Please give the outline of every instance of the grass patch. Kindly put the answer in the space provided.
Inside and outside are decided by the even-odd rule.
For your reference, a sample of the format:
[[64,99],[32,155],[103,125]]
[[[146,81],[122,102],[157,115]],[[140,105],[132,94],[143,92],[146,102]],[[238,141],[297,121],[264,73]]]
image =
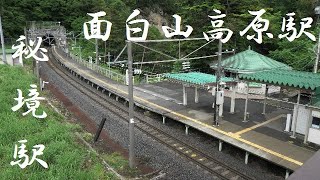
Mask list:
[[105,154],[102,156],[105,161],[110,165],[118,172],[127,176],[133,176],[137,174],[138,174],[138,169],[133,169],[129,167],[129,165],[128,160],[123,158],[120,153],[114,152],[116,153],[109,154]]
[[[36,111],[38,114],[44,111],[49,115],[44,119],[37,119],[32,116],[32,112],[23,117],[21,114],[27,110],[26,106],[15,112],[10,109],[18,103],[13,99],[18,97],[17,89],[21,89],[25,98],[28,98],[28,89],[30,89],[30,84],[36,84],[36,80],[32,74],[20,67],[12,67],[5,65],[0,65],[0,108],[1,106],[0,116],[0,179],[81,179],[85,180],[96,179],[117,179],[112,173],[106,171],[104,167],[101,163],[98,157],[86,150],[81,144],[77,143],[74,132],[81,130],[78,125],[71,124],[63,121],[63,117],[46,106],[45,101],[41,101],[40,107]],[[14,160],[13,156],[15,144],[19,145],[18,141],[24,139],[29,140],[26,144],[27,154],[31,159],[32,155],[32,149],[34,145],[41,144],[45,145],[44,154],[36,157],[47,162],[49,168],[45,169],[36,161],[31,165],[22,170],[18,165],[12,166],[9,163]],[[42,93],[40,96],[44,96]]]

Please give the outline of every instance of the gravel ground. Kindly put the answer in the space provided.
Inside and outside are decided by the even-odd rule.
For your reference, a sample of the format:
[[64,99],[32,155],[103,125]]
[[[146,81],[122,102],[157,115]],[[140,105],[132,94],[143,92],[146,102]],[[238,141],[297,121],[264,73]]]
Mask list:
[[[284,172],[278,173],[275,167],[266,162],[250,156],[249,161],[249,165],[244,165],[244,152],[239,151],[232,148],[226,144],[224,144],[222,153],[218,151],[218,141],[189,128],[189,136],[184,134],[184,126],[178,123],[168,120],[166,125],[163,125],[161,119],[157,116],[151,113],[149,118],[144,118],[156,125],[161,129],[186,142],[197,147],[202,150],[228,165],[231,165],[239,170],[248,174],[257,179],[283,179]],[[205,171],[176,154],[156,141],[137,130],[136,131],[135,141],[136,143],[136,155],[141,159],[147,162],[147,164],[156,170],[162,170],[162,172],[166,173],[165,179],[216,179]],[[128,139],[128,125],[114,115],[103,108],[99,105],[92,101],[76,89],[67,83],[44,63],[42,63],[42,73],[46,74],[50,82],[60,89],[66,96],[92,119],[97,123],[106,115],[110,116],[105,125],[105,129],[112,139],[127,149]],[[278,176],[274,175],[276,172]]]
[[[229,166],[233,167],[241,172],[243,172],[257,179],[283,179],[285,170],[277,167],[272,164],[265,161],[257,157],[249,156],[249,164],[247,165],[244,164],[244,160],[245,152],[233,147],[233,146],[224,143],[222,152],[218,152],[218,140],[191,128],[189,128],[189,135],[185,135],[185,129],[184,125],[173,120],[166,120],[166,125],[162,125],[162,118],[157,115],[152,113],[150,116],[152,118],[144,118],[158,127],[162,130],[169,133],[175,137],[195,147],[210,155],[216,159],[224,163]],[[279,174],[279,169],[281,171]]]
[[[146,164],[157,170],[164,170],[161,172],[166,173],[165,179],[170,179],[204,179],[216,179],[209,174],[208,174],[203,170],[196,167],[184,159],[175,154],[169,149],[163,146],[159,143],[148,137],[144,134],[137,130],[136,131],[135,141],[136,143],[136,155],[148,163]],[[128,139],[128,124],[118,118],[103,108],[99,105],[92,101],[83,94],[73,87],[68,84],[46,65],[46,64],[42,64],[42,72],[46,74],[50,83],[54,84],[65,95],[69,97],[70,101],[78,105],[80,109],[86,113],[92,119],[97,123],[99,123],[104,115],[110,116],[110,119],[107,119],[105,129],[113,140],[117,142],[127,149]]]

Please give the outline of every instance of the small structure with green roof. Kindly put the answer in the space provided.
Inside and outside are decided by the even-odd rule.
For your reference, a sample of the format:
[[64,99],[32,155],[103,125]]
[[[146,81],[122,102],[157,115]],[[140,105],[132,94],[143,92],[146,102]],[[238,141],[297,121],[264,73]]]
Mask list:
[[[190,72],[186,73],[173,73],[165,74],[164,76],[168,79],[172,81],[174,81],[186,84],[186,83],[190,85],[191,86],[206,86],[217,83],[216,82],[216,76],[209,74],[197,72]],[[221,81],[227,83],[231,83],[235,81],[232,78],[224,77],[223,77],[222,76]]]
[[250,74],[243,74],[239,75],[239,78],[251,81],[269,84],[273,84],[273,85],[290,87],[300,89],[310,90],[314,90],[318,87],[320,87],[320,74],[315,74],[315,73],[299,71],[289,70],[272,70],[270,71],[258,72]]
[[[169,73],[164,75],[164,77],[173,82],[179,83],[183,85],[183,105],[187,105],[187,98],[186,87],[195,87],[195,103],[198,103],[199,99],[198,88],[209,88],[210,86],[214,86],[216,83],[216,76],[209,74],[202,73],[198,72],[190,72],[186,73]],[[221,82],[223,82],[227,84],[235,83],[234,79],[225,77],[221,78]]]
[[[295,137],[296,132],[305,135],[304,143],[311,142],[320,145],[320,74],[308,72],[289,70],[273,70],[269,71],[258,72],[249,74],[240,74],[239,78],[243,80],[264,83],[268,85],[274,85],[289,88],[297,89],[299,93],[298,94],[297,101],[294,108],[293,115],[293,122],[286,122],[289,128],[291,124],[292,137]],[[304,105],[300,104],[300,97],[301,91],[305,92],[312,95],[311,100],[308,105]]]
[[[248,49],[248,50],[238,53],[226,59],[221,62],[221,67],[226,71],[233,73],[239,74],[246,73],[250,73],[263,71],[270,70],[289,70],[293,69],[289,66],[285,64],[272,59],[256,52],[252,50]],[[214,65],[210,67],[214,68],[212,69],[217,69],[217,64]]]
[[[229,72],[230,73],[230,77],[234,77],[238,79],[239,74],[243,74],[259,72],[274,70],[289,70],[293,69],[289,66],[283,63],[277,61],[254,51],[249,48],[249,49],[236,54],[223,60],[221,63],[222,70],[225,72]],[[259,83],[252,84],[252,82],[251,81],[248,85],[257,94],[261,94],[265,93],[265,89],[263,84],[259,84]],[[245,88],[239,88],[242,87],[247,86],[247,84],[245,84],[241,82],[239,82],[238,86],[237,91],[243,94],[245,94]],[[215,64],[210,67],[217,70],[217,64]]]

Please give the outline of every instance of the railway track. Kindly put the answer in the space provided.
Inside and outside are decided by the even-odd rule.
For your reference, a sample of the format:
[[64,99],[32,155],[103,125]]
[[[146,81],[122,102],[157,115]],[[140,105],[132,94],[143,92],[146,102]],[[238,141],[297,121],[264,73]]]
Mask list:
[[[217,160],[213,157],[204,153],[200,150],[185,143],[158,128],[144,120],[143,115],[135,112],[134,116],[135,118],[135,127],[149,136],[161,143],[167,146],[167,147],[183,156],[193,163],[207,171],[212,174],[214,178],[218,179],[239,180],[247,180],[254,179],[245,174]],[[52,50],[49,50],[49,55],[50,59],[48,63],[51,68],[60,76],[71,85],[78,89],[81,92],[85,94],[94,101],[114,114],[124,121],[128,122],[128,112],[127,107],[109,97],[102,91],[97,90],[97,88],[93,88],[89,84],[84,82],[80,79],[74,76],[61,66],[61,62],[53,54]]]

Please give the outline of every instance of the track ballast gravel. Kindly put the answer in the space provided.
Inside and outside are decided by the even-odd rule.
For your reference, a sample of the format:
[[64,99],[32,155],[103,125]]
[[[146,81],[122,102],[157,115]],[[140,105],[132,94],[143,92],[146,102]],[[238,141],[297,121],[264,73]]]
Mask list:
[[[189,129],[189,134],[188,136],[184,134],[184,126],[178,123],[168,120],[167,121],[166,125],[163,125],[161,119],[157,116],[151,113],[149,118],[144,119],[156,125],[162,130],[198,148],[229,165],[248,174],[257,179],[283,179],[283,177],[277,176],[270,173],[270,168],[274,168],[269,164],[252,157],[254,162],[249,161],[249,165],[244,165],[244,152],[233,150],[224,145],[223,152],[219,152],[217,146],[218,142],[214,139],[195,131]],[[215,177],[193,164],[188,162],[185,158],[181,157],[169,149],[165,147],[156,141],[137,130],[135,130],[135,143],[136,141],[135,151],[138,158],[144,160],[146,164],[157,170],[163,170],[161,171],[167,175],[163,179],[200,179],[216,179]],[[59,90],[92,119],[98,124],[101,120],[101,119],[107,115],[110,117],[106,122],[105,129],[113,140],[117,142],[126,149],[128,149],[128,124],[118,118],[118,117],[91,100],[72,86],[67,83],[60,77],[45,63],[41,63],[41,73],[46,74],[50,83],[54,84]],[[280,172],[277,174],[283,176]]]

